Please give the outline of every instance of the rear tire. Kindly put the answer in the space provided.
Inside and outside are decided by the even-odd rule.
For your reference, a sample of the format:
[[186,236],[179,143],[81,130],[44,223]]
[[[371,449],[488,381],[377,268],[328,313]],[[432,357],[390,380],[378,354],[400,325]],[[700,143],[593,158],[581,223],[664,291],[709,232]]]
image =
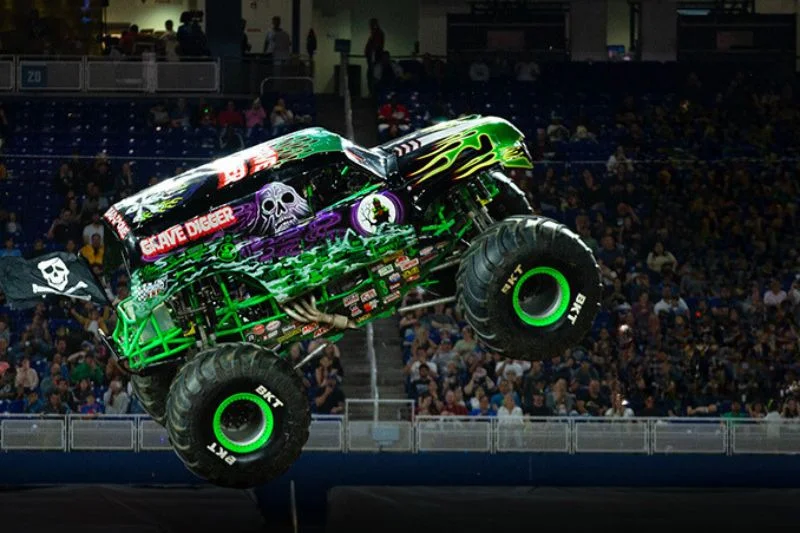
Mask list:
[[600,307],[602,292],[599,268],[591,251],[578,236],[566,227],[546,218],[531,216],[514,216],[492,226],[473,242],[462,260],[457,277],[457,300],[464,310],[466,318],[483,344],[509,358],[525,360],[540,360],[561,354],[567,349],[580,343],[589,331]]
[[310,422],[309,403],[301,381],[289,363],[257,345],[247,343],[223,344],[199,354],[182,367],[172,385],[167,403],[167,430],[174,449],[191,472],[217,485],[234,488],[248,488],[263,484],[283,474],[299,456],[308,438]]
[[136,375],[131,375],[131,383],[133,391],[137,397],[142,407],[153,419],[157,423],[164,426],[166,418],[166,409],[167,397],[169,393],[170,386],[176,374],[176,368],[173,366],[162,368],[157,368],[146,374]]

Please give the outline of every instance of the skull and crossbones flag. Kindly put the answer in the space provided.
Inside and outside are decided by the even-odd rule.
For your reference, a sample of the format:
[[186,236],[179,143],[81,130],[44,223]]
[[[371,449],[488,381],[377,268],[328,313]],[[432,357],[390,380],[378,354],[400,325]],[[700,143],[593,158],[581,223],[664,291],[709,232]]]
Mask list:
[[0,257],[0,289],[5,295],[8,304],[15,308],[24,308],[34,306],[48,296],[59,296],[102,304],[108,304],[108,300],[102,287],[97,281],[88,264],[82,257],[63,252],[55,252],[28,260],[18,257]]

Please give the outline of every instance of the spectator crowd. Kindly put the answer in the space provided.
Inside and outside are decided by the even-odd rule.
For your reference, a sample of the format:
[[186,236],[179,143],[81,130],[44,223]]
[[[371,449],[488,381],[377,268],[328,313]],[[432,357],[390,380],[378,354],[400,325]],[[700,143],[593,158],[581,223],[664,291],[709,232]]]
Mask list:
[[[579,346],[543,360],[511,361],[479,345],[458,309],[441,307],[409,313],[399,318],[407,392],[419,414],[471,416],[706,417],[779,418],[800,421],[795,385],[800,369],[798,323],[800,316],[800,241],[797,216],[799,171],[794,149],[800,132],[800,112],[792,84],[780,85],[738,73],[719,92],[706,89],[697,75],[691,75],[675,96],[655,102],[622,94],[607,122],[576,114],[570,122],[554,111],[548,124],[527,141],[538,163],[535,171],[511,173],[538,213],[570,226],[596,252],[605,289],[602,308],[591,334]],[[597,148],[598,143],[614,143],[606,161],[569,159],[576,145]],[[391,95],[379,113],[387,122],[411,113]],[[422,125],[436,123],[425,107],[415,112],[427,114]],[[423,292],[411,294],[406,301],[415,302],[428,296]]]

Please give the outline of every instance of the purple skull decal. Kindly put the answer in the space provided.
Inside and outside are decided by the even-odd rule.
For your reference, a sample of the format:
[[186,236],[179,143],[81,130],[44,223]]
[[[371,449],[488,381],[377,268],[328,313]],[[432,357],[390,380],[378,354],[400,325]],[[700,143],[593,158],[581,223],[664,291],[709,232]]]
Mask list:
[[307,201],[291,187],[282,183],[270,183],[260,189],[255,196],[258,213],[257,221],[254,229],[263,234],[269,233],[276,234],[281,232],[292,226],[300,219],[310,214]]

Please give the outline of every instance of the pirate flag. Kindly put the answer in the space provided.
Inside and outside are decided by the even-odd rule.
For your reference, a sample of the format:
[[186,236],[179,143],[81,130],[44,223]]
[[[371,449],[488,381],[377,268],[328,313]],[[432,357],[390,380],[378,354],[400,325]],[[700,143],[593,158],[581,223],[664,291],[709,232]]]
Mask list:
[[55,252],[28,260],[18,257],[0,257],[0,289],[5,294],[8,304],[15,308],[23,308],[35,306],[45,297],[54,295],[103,304],[109,303],[104,291],[95,278],[87,262],[81,257],[63,252]]

